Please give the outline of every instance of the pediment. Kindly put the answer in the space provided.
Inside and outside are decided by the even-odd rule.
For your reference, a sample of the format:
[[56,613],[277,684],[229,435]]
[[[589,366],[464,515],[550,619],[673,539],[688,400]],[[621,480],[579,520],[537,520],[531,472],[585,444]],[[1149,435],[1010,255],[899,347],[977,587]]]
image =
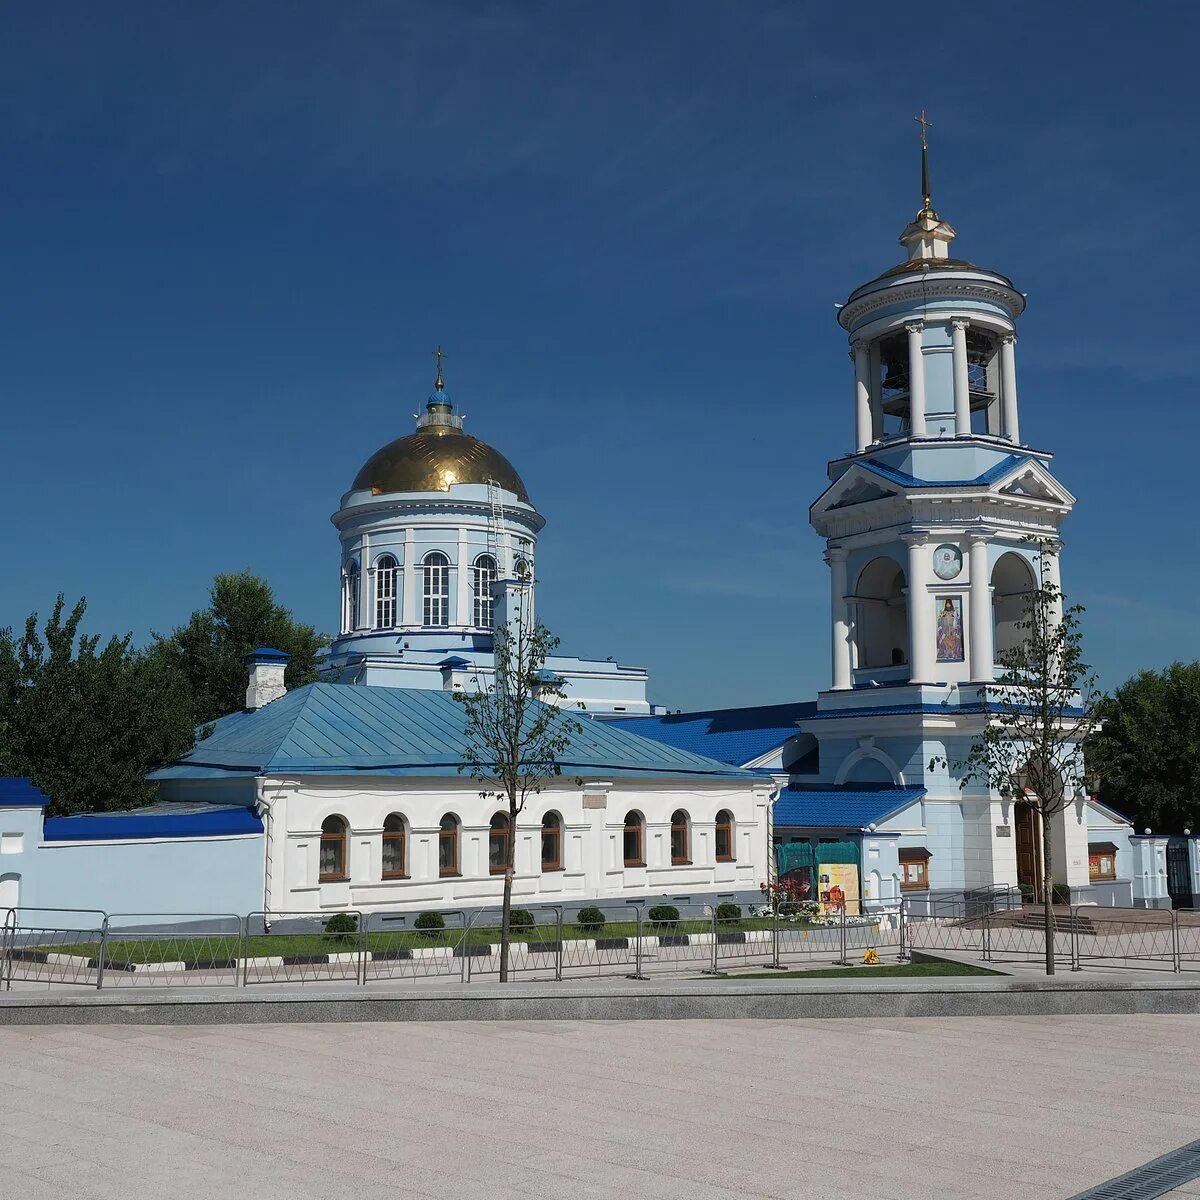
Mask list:
[[1003,480],[998,483],[996,490],[999,494],[1034,499],[1042,502],[1066,506],[1073,506],[1074,498],[1050,473],[1046,468],[1036,461],[1025,461]]
[[876,500],[889,498],[900,494],[902,489],[856,463],[829,486],[810,508],[813,515],[843,509]]
[[876,481],[867,479],[859,479],[841,494],[836,501],[828,506],[829,509],[838,509],[896,494],[894,490],[890,490]]

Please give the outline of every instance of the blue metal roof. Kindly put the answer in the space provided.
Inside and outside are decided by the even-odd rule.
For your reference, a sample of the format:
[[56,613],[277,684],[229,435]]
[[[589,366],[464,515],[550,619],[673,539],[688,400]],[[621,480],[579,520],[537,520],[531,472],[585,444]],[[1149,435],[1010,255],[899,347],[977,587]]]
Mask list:
[[1039,462],[1030,455],[1010,454],[982,474],[972,479],[954,480],[931,480],[923,479],[876,461],[860,459],[858,465],[884,478],[906,487],[932,488],[957,487],[976,485],[987,485],[1002,477],[1017,466],[1027,462]]
[[74,841],[209,837],[263,833],[262,820],[247,807],[164,803],[135,810],[46,818],[43,824],[43,841]]
[[604,718],[604,724],[618,727],[673,747],[739,766],[752,761],[780,746],[789,738],[799,734],[797,721],[815,715],[816,702],[806,701],[785,704],[649,716]]
[[[361,772],[410,776],[457,776],[463,760],[466,714],[464,706],[444,691],[316,682],[296,690],[258,710],[233,713],[216,721],[211,735],[173,765],[151,773],[151,779],[207,778],[232,774],[344,774]],[[752,777],[725,764],[639,736],[604,722],[585,720],[558,759],[564,775],[592,778],[636,775],[670,777]]]
[[773,822],[776,829],[788,826],[863,828],[886,818],[902,810],[925,794],[924,787],[871,786],[859,784],[846,787],[788,786],[782,790],[774,806]]
[[45,807],[49,802],[49,798],[26,777],[0,777],[0,808],[11,807]]

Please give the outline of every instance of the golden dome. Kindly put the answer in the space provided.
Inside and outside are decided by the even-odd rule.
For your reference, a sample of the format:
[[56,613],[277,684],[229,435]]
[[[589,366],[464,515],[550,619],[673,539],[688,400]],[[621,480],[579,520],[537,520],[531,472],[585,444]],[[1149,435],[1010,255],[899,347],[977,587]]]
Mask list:
[[455,483],[486,484],[490,479],[528,505],[529,498],[523,481],[508,460],[494,448],[450,425],[429,424],[412,434],[399,438],[378,450],[357,473],[351,491],[369,490],[376,494],[391,493],[446,491]]

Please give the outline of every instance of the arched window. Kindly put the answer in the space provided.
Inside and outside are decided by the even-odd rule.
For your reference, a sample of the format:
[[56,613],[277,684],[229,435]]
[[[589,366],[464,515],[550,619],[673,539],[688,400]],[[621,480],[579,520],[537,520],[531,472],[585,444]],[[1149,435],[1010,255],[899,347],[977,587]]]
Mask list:
[[502,874],[507,870],[509,843],[511,834],[509,816],[504,813],[496,813],[491,820],[489,834],[489,873],[494,874]]
[[630,811],[625,818],[623,840],[623,846],[624,866],[629,867],[639,867],[645,865],[644,854],[644,821],[642,815],[635,811]]
[[383,827],[382,856],[382,875],[384,879],[407,878],[407,842],[405,821],[401,815],[393,813],[385,819]]
[[426,555],[422,563],[423,585],[423,624],[427,626],[445,626],[449,624],[449,560],[445,554],[437,550]]
[[685,865],[690,863],[690,823],[688,813],[684,810],[677,810],[672,814],[671,823],[671,857],[672,865]]
[[460,825],[457,816],[448,813],[441,818],[439,832],[439,873],[441,877],[460,875],[459,860]]
[[473,623],[476,627],[491,628],[494,622],[494,600],[492,589],[497,577],[497,567],[495,559],[490,555],[484,554],[476,559],[473,568]]
[[734,821],[732,813],[728,810],[721,810],[717,815],[715,825],[715,857],[718,862],[731,862],[735,860]]
[[904,570],[893,558],[882,556],[870,561],[858,576],[853,602],[855,608],[854,633],[858,668],[879,668],[906,664],[909,660],[906,585]]
[[560,815],[553,811],[545,814],[542,827],[541,864],[543,871],[556,871],[562,869],[562,824]]
[[530,578],[531,574],[531,568],[529,563],[524,557],[518,557],[514,563],[514,574],[517,579],[526,580]]
[[343,574],[343,632],[351,632],[358,628],[359,616],[360,573],[358,561],[350,560],[346,565]]
[[374,581],[375,587],[375,627],[381,629],[394,627],[396,623],[397,607],[397,584],[398,566],[397,561],[391,554],[386,554],[376,560]]
[[319,857],[319,882],[344,880],[347,876],[347,824],[343,817],[332,815],[323,820],[321,831]]
[[1038,589],[1031,565],[1020,555],[1012,551],[1001,554],[991,573],[994,615],[994,652],[997,657],[1016,648],[1027,637],[1028,631],[1020,627],[1027,618],[1030,595]]

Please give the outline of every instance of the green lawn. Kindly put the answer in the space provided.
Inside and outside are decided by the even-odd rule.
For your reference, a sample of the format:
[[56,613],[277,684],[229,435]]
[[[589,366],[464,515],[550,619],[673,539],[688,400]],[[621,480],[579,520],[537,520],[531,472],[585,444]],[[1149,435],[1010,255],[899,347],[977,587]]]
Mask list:
[[[109,936],[106,961],[115,964],[171,961],[204,962],[240,957],[296,957],[357,952],[359,934],[339,935],[318,933],[253,935],[243,940],[231,933],[207,936],[165,935],[159,937]],[[434,947],[459,946],[463,933],[458,929],[423,932],[411,928],[368,932],[365,949],[374,952],[400,951]],[[564,922],[561,933],[564,940],[600,938],[635,938],[638,931],[636,921],[609,922],[599,931]],[[705,920],[682,920],[672,925],[658,925],[643,920],[642,936],[652,936],[712,933],[712,923]],[[558,927],[552,923],[512,931],[512,941],[556,942],[559,935]],[[91,943],[48,945],[28,949],[40,949],[60,954],[94,957],[98,952],[98,941]],[[472,928],[467,935],[468,945],[497,945],[501,937],[498,926]],[[725,932],[770,929],[769,919],[747,918],[737,922],[720,922],[718,931]]]
[[722,978],[734,980],[746,980],[847,978],[852,975],[858,978],[885,978],[908,977],[998,975],[1002,973],[971,965],[947,961],[869,966],[838,966],[808,970],[788,971],[760,971],[726,975]]

